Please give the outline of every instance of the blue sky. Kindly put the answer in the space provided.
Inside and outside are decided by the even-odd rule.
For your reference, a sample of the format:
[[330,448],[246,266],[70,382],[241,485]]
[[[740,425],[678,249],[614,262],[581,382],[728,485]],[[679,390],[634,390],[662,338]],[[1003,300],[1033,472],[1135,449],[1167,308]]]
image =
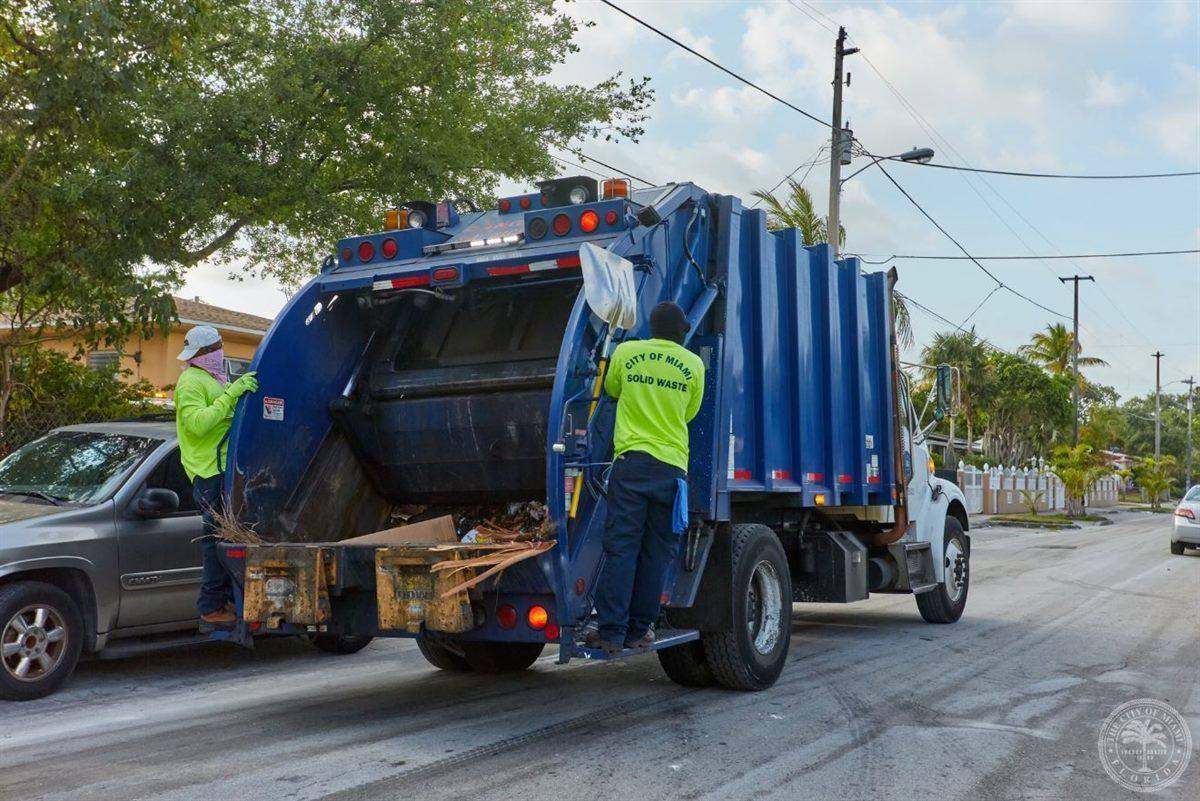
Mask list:
[[[916,120],[862,56],[849,57],[845,113],[857,137],[875,153],[897,153],[915,145],[935,147],[937,162],[1007,169],[1096,173],[1196,170],[1200,164],[1200,23],[1194,2],[1008,2],[983,3],[647,2],[616,0],[623,7],[823,119],[830,117],[833,32],[842,23],[864,54],[921,117]],[[567,7],[579,20],[596,22],[579,33],[580,52],[554,73],[554,80],[589,84],[616,71],[652,77],[657,97],[641,142],[583,144],[589,154],[656,181],[692,180],[712,191],[748,196],[753,189],[771,186],[829,141],[827,129],[758,94],[596,1],[584,0]],[[974,255],[1200,248],[1200,179],[1113,182],[1015,179],[896,165],[889,170]],[[1078,272],[1095,275],[1098,283],[1082,285],[1082,341],[1085,351],[1111,363],[1088,374],[1128,395],[1153,389],[1153,350],[1163,350],[1163,382],[1200,372],[1200,256],[1117,260],[988,262],[988,266],[1014,288],[1070,315],[1071,291],[1054,277]],[[868,170],[845,186],[843,212],[848,251],[869,254],[957,252],[876,170]],[[955,321],[962,320],[995,285],[970,262],[900,262],[900,290]],[[1055,318],[1003,291],[992,296],[973,319],[980,334],[1002,348],[1014,349]],[[184,293],[247,311],[272,315],[283,303],[282,292],[254,280],[232,285],[218,269],[200,269],[190,279]],[[805,182],[823,209],[827,195],[828,165],[813,168]],[[918,311],[913,314],[919,344],[943,326]]]

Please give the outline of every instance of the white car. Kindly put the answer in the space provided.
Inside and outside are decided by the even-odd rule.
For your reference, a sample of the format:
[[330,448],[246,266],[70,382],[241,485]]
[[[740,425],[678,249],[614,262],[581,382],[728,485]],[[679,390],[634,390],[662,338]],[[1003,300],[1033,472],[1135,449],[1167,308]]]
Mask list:
[[1185,547],[1200,549],[1200,485],[1195,485],[1190,488],[1174,511],[1174,526],[1171,541],[1171,552],[1176,555],[1183,555]]

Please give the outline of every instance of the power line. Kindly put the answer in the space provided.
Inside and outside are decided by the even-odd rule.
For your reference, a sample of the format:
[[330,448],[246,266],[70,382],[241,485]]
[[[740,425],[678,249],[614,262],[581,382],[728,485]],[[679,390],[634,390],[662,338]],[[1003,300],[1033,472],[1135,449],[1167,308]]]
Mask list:
[[873,261],[865,257],[872,254],[847,254],[855,255],[865,263],[876,265],[886,264],[894,260],[941,260],[945,261],[966,260],[994,261],[1007,260],[1019,261],[1026,260],[1098,259],[1193,254],[1200,253],[1200,249],[1186,249],[1182,250],[1072,254],[989,255],[983,256],[970,256],[931,254],[894,254],[879,261]]
[[1053,179],[1100,180],[1128,180],[1169,178],[1199,176],[1200,171],[1189,171],[1158,173],[1124,174],[1081,174],[1032,172],[981,168],[929,162],[907,162],[893,156],[886,156],[881,159],[924,167],[947,170],[1018,177]]
[[[807,167],[809,168],[797,183],[802,185],[812,170],[817,164],[824,163],[827,159],[818,158],[821,153],[830,145],[823,143],[817,150],[809,160],[800,164],[771,188],[767,194],[772,194],[781,187],[784,183],[790,179],[802,168]],[[756,198],[749,208],[753,208],[762,202],[762,198]]]
[[[902,298],[908,303],[927,314],[936,320],[952,327],[957,331],[965,333],[962,324],[957,324],[923,304],[895,289],[895,294]],[[969,333],[982,344],[998,352],[1017,358],[1022,358],[1017,354],[997,346],[981,336],[972,329]]]
[[878,164],[878,168],[888,179],[919,211],[971,261],[1002,288],[1014,295],[1043,310],[1066,319],[1071,319],[1066,315],[1061,313],[1043,304],[1016,290],[1000,279],[977,259],[969,253],[963,245],[927,212],[914,197],[898,183],[882,165]]
[[832,127],[830,123],[797,106],[699,52],[676,38],[627,11],[609,0],[599,0],[604,4],[617,11],[635,22],[713,66],[744,84],[752,88],[795,111],[803,116],[828,128]]
[[[581,150],[573,148],[566,148],[566,149],[585,161],[593,162],[614,171],[615,173],[620,174],[641,182],[649,186],[658,186],[659,184],[636,175],[632,173],[614,166],[582,152]],[[580,165],[573,165],[585,169],[589,169]]]

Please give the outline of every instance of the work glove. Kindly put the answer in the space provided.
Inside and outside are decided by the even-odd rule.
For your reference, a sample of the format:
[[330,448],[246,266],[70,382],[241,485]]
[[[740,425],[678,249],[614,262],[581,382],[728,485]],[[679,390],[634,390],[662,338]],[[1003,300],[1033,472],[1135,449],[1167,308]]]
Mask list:
[[246,372],[230,384],[225,391],[235,400],[248,392],[256,392],[258,389],[258,384],[255,372]]

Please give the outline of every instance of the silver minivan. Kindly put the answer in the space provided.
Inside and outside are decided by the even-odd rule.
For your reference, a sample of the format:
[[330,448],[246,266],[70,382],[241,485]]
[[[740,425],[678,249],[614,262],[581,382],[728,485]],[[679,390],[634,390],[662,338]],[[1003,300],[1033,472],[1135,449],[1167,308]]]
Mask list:
[[[82,652],[116,656],[207,639],[197,633],[198,621],[195,603],[200,577],[202,521],[180,461],[174,423],[166,419],[67,426],[55,430],[0,459],[0,699],[25,700],[49,695],[72,674]],[[332,635],[316,635],[313,643],[323,651],[348,654],[366,645],[365,637],[348,643]]]

